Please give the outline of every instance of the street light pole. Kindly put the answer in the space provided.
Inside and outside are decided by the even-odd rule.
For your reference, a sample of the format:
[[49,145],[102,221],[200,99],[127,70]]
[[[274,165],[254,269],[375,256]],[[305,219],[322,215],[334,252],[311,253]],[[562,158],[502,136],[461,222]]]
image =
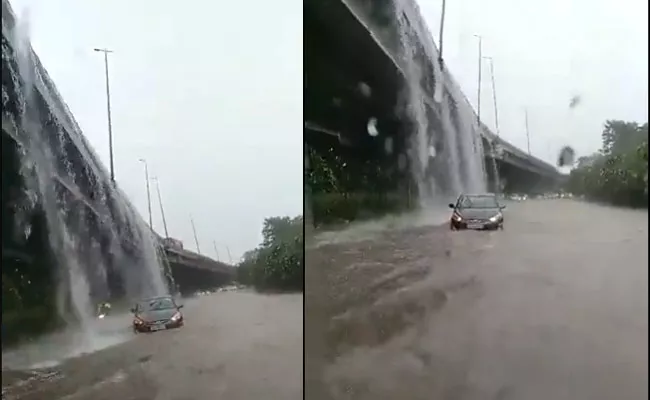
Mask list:
[[500,137],[500,133],[498,115],[498,109],[496,92],[495,83],[493,63],[493,58],[491,57],[482,57],[490,61],[490,66],[491,77],[492,89],[494,107],[495,119],[495,123],[496,133],[497,137]]
[[440,24],[439,43],[439,62],[441,67],[443,67],[443,45],[444,23],[445,19],[446,1],[442,0],[441,20]]
[[154,180],[156,184],[157,193],[163,224],[165,233],[165,237],[168,238],[169,237],[164,210],[160,191],[158,178],[153,176],[152,180]]
[[531,154],[530,143],[530,138],[528,120],[528,112],[526,107],[525,112],[525,124],[527,140],[527,148],[529,156]]
[[219,252],[217,246],[216,241],[213,240],[213,244],[217,259],[217,261],[220,261],[219,256]]
[[150,227],[153,231],[152,220],[152,213],[151,204],[150,189],[149,178],[148,169],[148,165],[145,159],[140,159],[138,160],[144,164],[145,172],[145,176],[147,195],[148,206],[149,224]]
[[478,82],[477,105],[477,119],[479,126],[479,130],[481,123],[481,94],[482,72],[482,36],[478,35],[473,35],[479,39],[478,46]]
[[106,49],[95,48],[94,51],[104,53],[105,69],[106,96],[107,100],[107,114],[108,124],[109,146],[110,177],[111,181],[115,182],[114,165],[113,147],[112,128],[111,114],[110,91],[109,78],[108,65],[108,54],[114,51]]
[[232,257],[228,246],[226,246],[226,249],[229,257],[230,263],[231,265],[232,263]]
[[201,255],[201,253],[197,235],[194,222],[192,217],[190,216],[191,223],[193,231],[195,242],[198,254]]

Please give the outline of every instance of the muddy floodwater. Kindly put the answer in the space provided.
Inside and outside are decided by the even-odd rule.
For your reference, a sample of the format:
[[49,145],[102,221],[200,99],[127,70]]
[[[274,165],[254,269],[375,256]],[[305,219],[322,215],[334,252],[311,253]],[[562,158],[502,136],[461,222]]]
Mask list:
[[386,399],[437,400],[639,400],[648,398],[648,212],[619,209],[561,199],[507,203],[505,230],[493,232],[450,232],[446,226],[392,226],[383,230],[363,229],[355,238],[354,229],[339,235],[331,233],[312,243],[306,252],[305,343],[306,398],[312,400],[339,399],[378,400]]
[[[39,343],[3,356],[3,399],[56,400],[152,400],[277,399],[298,400],[303,398],[303,310],[302,295],[262,295],[244,291],[240,292],[225,292],[184,300],[186,325],[182,329],[135,335],[129,331],[130,316],[115,316],[105,322],[110,325],[113,341],[107,344],[101,342],[103,349],[89,354],[82,354],[55,365],[54,359],[64,353],[57,348],[67,343],[65,337],[50,338],[51,343]],[[43,368],[33,369],[23,368],[30,362]],[[8,361],[18,368],[9,369]]]

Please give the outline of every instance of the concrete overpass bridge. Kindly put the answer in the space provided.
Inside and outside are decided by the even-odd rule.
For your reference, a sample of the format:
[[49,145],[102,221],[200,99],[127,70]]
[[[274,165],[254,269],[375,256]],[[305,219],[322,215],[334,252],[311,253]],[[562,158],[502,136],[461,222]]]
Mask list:
[[181,248],[169,246],[164,239],[154,232],[158,244],[163,251],[161,258],[163,262],[168,265],[173,279],[173,283],[182,294],[191,294],[199,290],[204,290],[222,286],[232,281],[235,277],[235,267],[219,261],[214,260],[201,254]]
[[2,0],[2,223],[3,277],[11,275],[12,279],[30,282],[43,281],[40,290],[54,291],[52,283],[69,274],[83,273],[87,278],[92,297],[136,295],[152,285],[162,267],[184,292],[227,283],[233,278],[233,269],[229,266],[184,250],[173,250],[163,246],[158,235],[150,230],[117,184],[111,181],[109,175],[85,137],[45,69],[29,44],[19,36],[15,16],[8,2]]
[[[548,190],[561,181],[561,175],[555,167],[526,153],[494,134],[483,124],[477,124],[477,116],[448,69],[439,59],[438,52],[432,38],[413,0],[307,0],[305,4],[305,133],[309,144],[315,146],[331,145],[362,153],[381,153],[386,139],[390,138],[395,153],[407,151],[409,134],[413,131],[413,119],[405,108],[413,105],[406,101],[409,95],[418,94],[417,106],[423,106],[431,145],[443,155],[458,143],[433,132],[449,131],[451,127],[460,136],[472,137],[474,149],[482,149],[487,180],[492,184],[491,190],[495,191],[498,173],[501,189],[507,192],[530,192]],[[375,137],[368,136],[366,127],[370,118],[375,118],[379,134]],[[407,90],[413,84],[414,74],[419,84],[419,91]],[[440,97],[445,104],[435,100],[437,90],[441,92]],[[405,57],[406,42],[411,57]],[[434,164],[433,170],[447,167]]]

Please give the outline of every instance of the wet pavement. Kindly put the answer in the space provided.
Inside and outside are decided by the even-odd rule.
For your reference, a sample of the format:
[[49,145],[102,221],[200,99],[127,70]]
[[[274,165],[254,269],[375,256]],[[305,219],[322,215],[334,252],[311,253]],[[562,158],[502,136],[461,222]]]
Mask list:
[[128,400],[169,400],[258,399],[262,398],[296,400],[303,398],[303,310],[302,295],[262,295],[244,291],[211,294],[183,301],[186,326],[180,329],[147,334],[132,335],[129,330],[129,316],[112,316],[110,330],[121,330],[128,340],[96,352],[70,359],[57,366],[35,370],[8,371],[6,359],[16,363],[35,360],[37,349],[41,349],[39,356],[46,361],[45,346],[30,346],[21,360],[18,353],[3,359],[3,399]]
[[312,400],[334,399],[519,400],[639,400],[648,398],[648,211],[616,209],[569,200],[529,200],[507,205],[505,230],[493,232],[451,232],[445,227],[394,227],[381,233],[364,231],[354,242],[330,240],[338,235],[332,233],[306,250],[305,346],[306,354],[306,398]]

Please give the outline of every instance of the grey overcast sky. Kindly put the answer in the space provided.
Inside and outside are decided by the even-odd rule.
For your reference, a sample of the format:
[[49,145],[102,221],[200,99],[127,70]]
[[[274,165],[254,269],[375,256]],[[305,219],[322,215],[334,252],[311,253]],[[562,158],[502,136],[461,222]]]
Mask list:
[[[593,152],[600,147],[600,135],[605,119],[620,119],[642,123],[648,121],[648,0],[518,0],[455,0],[446,2],[444,58],[471,103],[476,107],[478,80],[478,40],[473,34],[483,35],[483,56],[493,56],[500,127],[503,138],[526,150],[525,117],[524,109],[528,107],[532,154],[554,163],[562,145],[574,146],[578,156]],[[442,0],[419,0],[418,4],[437,45],[439,33]],[[481,106],[482,118],[489,127],[494,128],[494,113],[488,61],[484,61]],[[574,95],[580,95],[583,101],[573,111],[567,106]]]
[[[193,214],[202,253],[215,257],[213,239],[217,242],[221,259],[227,260],[227,245],[235,260],[260,242],[264,217],[302,214],[302,178],[302,4],[300,0],[241,2],[149,0],[132,1],[128,0],[11,0],[16,14],[28,16],[32,44],[87,137],[107,167],[109,160],[103,56],[92,51],[96,46],[115,50],[109,55],[116,180],[146,220],[147,206],[144,171],[140,158],[148,160],[150,175],[159,178],[170,236],[183,240],[186,248],[195,249],[190,219]],[[156,193],[152,185],[153,220],[155,229],[164,235]]]

